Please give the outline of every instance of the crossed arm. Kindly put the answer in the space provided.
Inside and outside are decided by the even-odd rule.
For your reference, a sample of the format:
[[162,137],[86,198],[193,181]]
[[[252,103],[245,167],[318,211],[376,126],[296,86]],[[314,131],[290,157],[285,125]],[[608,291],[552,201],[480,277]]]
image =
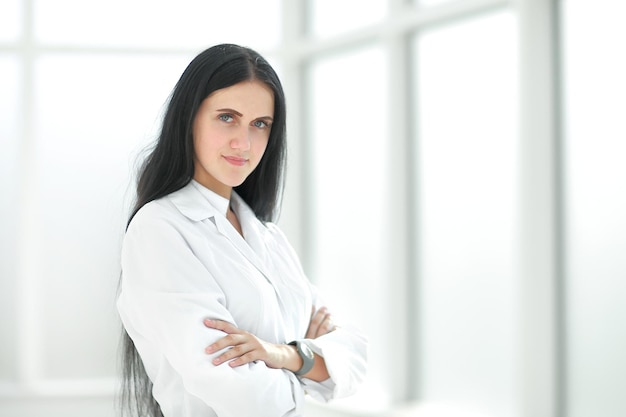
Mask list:
[[[286,369],[294,372],[301,368],[302,361],[294,346],[283,344],[275,344],[264,341],[252,334],[238,328],[230,323],[220,320],[204,319],[204,325],[210,328],[222,331],[227,335],[207,347],[204,351],[208,354],[214,353],[226,348],[231,348],[212,360],[216,366],[226,362],[232,367],[238,367],[254,361],[263,361],[269,368],[280,369]],[[316,311],[314,306],[311,318],[305,338],[314,339],[335,330],[331,315],[324,306]],[[323,357],[315,354],[314,367],[303,377],[319,382],[325,381],[330,377]]]

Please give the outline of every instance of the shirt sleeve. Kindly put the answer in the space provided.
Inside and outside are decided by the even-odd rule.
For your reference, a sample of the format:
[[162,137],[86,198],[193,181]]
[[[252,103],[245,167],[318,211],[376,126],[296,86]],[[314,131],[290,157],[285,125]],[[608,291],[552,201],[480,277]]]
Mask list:
[[221,417],[260,416],[292,416],[303,402],[303,393],[297,378],[289,371],[269,368],[261,361],[234,368],[226,363],[216,366],[210,361],[223,352],[210,355],[205,353],[205,347],[226,335],[223,332],[205,327],[202,320],[208,317],[236,323],[226,307],[227,300],[214,278],[194,254],[186,240],[193,237],[181,234],[176,225],[164,218],[138,215],[133,220],[125,236],[122,254],[122,289],[118,302],[118,309],[127,332],[134,341],[154,386],[153,391],[158,402],[177,401],[170,398],[158,398],[157,394],[167,392],[172,383],[171,370],[179,376],[185,391],[199,399]]
[[[314,398],[323,402],[327,402],[334,398],[342,398],[354,394],[365,378],[367,371],[367,364],[368,342],[366,338],[357,328],[347,325],[343,326],[339,325],[336,330],[314,339],[306,339],[305,341],[314,352],[324,358],[326,366],[330,376],[330,381],[319,383],[305,378],[301,379],[306,391]],[[314,305],[319,306],[323,305],[319,299],[316,288],[312,286]],[[332,306],[328,306],[332,310]]]
[[[344,325],[339,325],[336,330],[315,339],[304,339],[305,343],[317,354],[323,357],[330,376],[329,380],[320,383],[306,378],[299,378],[306,392],[314,398],[323,402],[327,402],[335,398],[342,398],[354,394],[365,378],[367,370],[368,341],[361,331],[352,326]],[[297,264],[303,279],[307,279],[295,251],[290,245],[282,232],[277,226],[270,224],[269,228],[288,250],[288,256]],[[314,306],[320,307],[325,305],[320,296],[318,289],[307,280]],[[332,306],[326,306],[332,311]]]

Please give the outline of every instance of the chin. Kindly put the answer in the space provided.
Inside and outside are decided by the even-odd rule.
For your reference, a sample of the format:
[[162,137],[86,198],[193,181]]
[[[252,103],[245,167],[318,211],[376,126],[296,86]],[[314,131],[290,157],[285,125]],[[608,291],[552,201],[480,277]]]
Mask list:
[[239,186],[244,183],[247,178],[247,177],[238,181],[231,181],[229,184],[230,187],[235,188]]

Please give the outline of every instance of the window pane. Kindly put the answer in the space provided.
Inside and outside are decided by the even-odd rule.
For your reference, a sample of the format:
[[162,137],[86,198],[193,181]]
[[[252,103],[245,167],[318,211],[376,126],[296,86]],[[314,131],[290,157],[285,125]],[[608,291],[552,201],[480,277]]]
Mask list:
[[191,57],[183,56],[165,58],[106,55],[51,55],[37,59],[35,69],[36,104],[33,123],[37,127],[31,164],[34,168],[34,188],[28,191],[31,200],[27,208],[32,218],[33,226],[27,239],[30,256],[37,260],[33,279],[41,293],[35,294],[43,319],[38,334],[45,346],[42,365],[45,378],[78,378],[109,377],[115,375],[116,355],[120,329],[115,310],[116,287],[120,272],[119,261],[122,235],[130,201],[134,196],[129,173],[134,169],[136,156],[154,135],[160,111],[175,83]]
[[19,76],[21,72],[16,56],[0,56],[0,112],[2,119],[0,126],[0,340],[0,380],[7,379],[14,379],[16,375],[16,347],[15,343],[17,339],[16,316],[16,293],[17,267],[16,263],[17,253],[16,249],[18,240],[17,227],[19,192],[18,178],[20,173],[18,162],[20,157],[19,146],[19,124],[20,119],[18,111],[21,105],[18,98],[21,81]]
[[20,0],[2,0],[0,3],[0,42],[8,42],[17,40],[20,33],[22,20],[21,11],[21,4]]
[[515,21],[511,13],[503,12],[427,31],[416,37],[414,44],[418,68],[416,91],[419,113],[416,118],[418,137],[418,204],[420,208],[418,227],[420,243],[420,298],[418,302],[421,362],[420,367],[421,386],[418,395],[424,400],[477,411],[485,416],[514,416],[514,339],[516,332],[514,286],[514,267],[516,167],[517,79]]
[[268,48],[276,46],[280,36],[281,20],[278,0],[230,0],[226,2],[195,0],[164,1],[140,0],[113,0],[98,2],[88,2],[80,0],[35,0],[35,26],[37,39],[45,43],[59,43],[76,45],[119,46],[194,48],[202,49],[213,44],[225,42],[238,43],[255,48]]
[[310,12],[307,17],[310,16],[309,27],[312,34],[319,37],[327,37],[350,31],[371,24],[379,22],[384,18],[387,12],[387,1],[383,0],[371,0],[367,1],[357,0],[308,0],[308,5]]
[[[383,342],[385,309],[382,302],[373,306],[371,300],[380,300],[384,290],[384,273],[383,269],[385,248],[384,228],[387,209],[385,199],[387,105],[385,56],[380,48],[369,48],[337,57],[316,61],[311,69],[311,93],[310,136],[307,140],[312,169],[311,180],[312,211],[310,227],[313,257],[310,275],[327,298],[335,314],[367,332],[371,345],[369,380],[373,385],[380,384],[388,348]],[[385,388],[375,386],[375,396],[370,401],[381,398]],[[364,387],[362,394],[369,391]]]
[[623,115],[626,104],[626,55],[622,52],[626,31],[623,21],[626,11],[626,3],[607,0],[563,2],[565,89],[565,148],[566,208],[567,338],[568,412],[571,417],[583,417],[591,415],[619,416],[626,415],[626,405],[623,395],[626,384],[626,331],[624,324],[626,316],[626,180],[626,128]]

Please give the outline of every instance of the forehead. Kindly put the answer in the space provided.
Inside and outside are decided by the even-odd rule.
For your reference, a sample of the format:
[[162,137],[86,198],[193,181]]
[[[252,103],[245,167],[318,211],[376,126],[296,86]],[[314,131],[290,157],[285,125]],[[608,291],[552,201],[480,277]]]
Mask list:
[[272,116],[274,105],[274,94],[270,87],[264,83],[256,80],[251,81],[244,81],[222,89],[217,90],[208,96],[205,100],[210,107],[217,109],[224,106],[240,112],[245,115],[248,113],[262,113],[255,116]]

